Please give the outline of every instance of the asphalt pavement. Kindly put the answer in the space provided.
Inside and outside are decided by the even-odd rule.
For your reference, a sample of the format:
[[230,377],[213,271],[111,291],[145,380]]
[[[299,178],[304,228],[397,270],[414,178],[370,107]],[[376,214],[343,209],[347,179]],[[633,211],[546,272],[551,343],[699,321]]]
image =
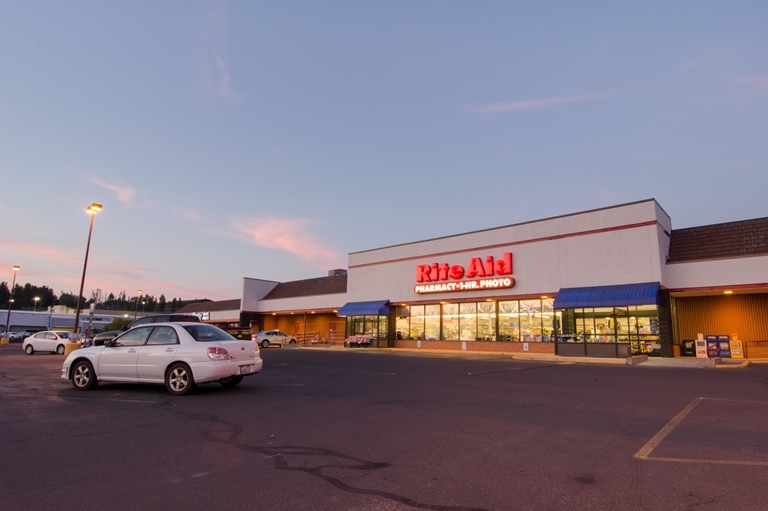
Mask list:
[[518,360],[506,357],[383,351],[279,348],[263,350],[265,369],[233,389],[207,384],[190,396],[171,397],[162,386],[102,384],[91,392],[80,392],[58,377],[63,357],[52,355],[24,356],[19,345],[2,345],[0,357],[0,510],[36,509],[132,509],[397,510],[676,510],[765,509],[764,485],[768,467],[768,367],[750,366],[734,371],[641,364],[631,366],[554,360]]

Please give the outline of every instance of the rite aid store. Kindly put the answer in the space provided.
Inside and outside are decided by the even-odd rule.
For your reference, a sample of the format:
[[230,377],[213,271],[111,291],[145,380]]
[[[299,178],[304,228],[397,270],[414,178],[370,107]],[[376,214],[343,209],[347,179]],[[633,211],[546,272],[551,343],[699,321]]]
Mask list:
[[[677,356],[681,343],[699,336],[729,336],[743,342],[748,357],[768,355],[768,218],[673,231],[670,218],[653,199],[513,225],[348,254],[349,267],[344,289],[340,289],[341,275],[328,276],[328,293],[321,292],[323,278],[282,284],[244,279],[243,310],[255,328],[280,328],[292,334],[301,333],[301,319],[311,315],[314,325],[332,325],[336,336],[331,340],[322,326],[312,335],[326,341],[355,345],[513,353],[522,352],[578,356],[625,357],[634,354]],[[312,283],[318,294],[302,289],[302,282]]]

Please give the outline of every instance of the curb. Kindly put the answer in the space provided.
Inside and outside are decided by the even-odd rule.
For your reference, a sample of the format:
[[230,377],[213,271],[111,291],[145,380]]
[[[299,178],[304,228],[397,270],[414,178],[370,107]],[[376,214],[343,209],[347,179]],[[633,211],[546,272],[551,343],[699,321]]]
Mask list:
[[[644,365],[645,361],[649,365],[658,365],[663,366],[663,364],[652,364],[647,355],[642,355],[624,358],[570,357],[540,354],[528,354],[497,352],[483,352],[456,350],[439,350],[396,348],[375,348],[371,347],[358,349],[352,349],[342,346],[319,345],[315,346],[309,345],[299,345],[303,349],[319,349],[339,351],[369,353],[373,352],[384,353],[418,353],[436,355],[460,355],[473,357],[500,357],[523,361],[528,361],[569,364],[631,365]],[[676,357],[668,359],[660,359],[654,358],[653,362],[660,360],[670,360],[669,367],[682,368],[697,368],[736,369],[746,368],[753,364],[768,364],[768,359],[745,360],[739,363],[725,362],[721,359],[707,359],[707,366],[692,363],[686,364],[695,360],[689,357]],[[703,358],[698,361],[704,362]]]

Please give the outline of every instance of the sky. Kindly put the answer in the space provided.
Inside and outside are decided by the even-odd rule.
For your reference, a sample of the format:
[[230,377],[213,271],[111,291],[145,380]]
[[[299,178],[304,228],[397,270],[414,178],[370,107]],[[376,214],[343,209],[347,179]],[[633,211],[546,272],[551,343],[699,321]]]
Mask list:
[[768,1],[533,2],[408,0],[366,1],[7,1],[0,18],[0,281],[11,282],[13,264],[21,267],[16,281],[76,293],[79,287],[89,230],[88,204],[101,203],[104,209],[94,219],[84,294],[96,290],[218,300],[240,298],[243,276],[283,282],[327,275],[329,269],[346,268],[348,253],[655,198],[679,228],[768,216]]

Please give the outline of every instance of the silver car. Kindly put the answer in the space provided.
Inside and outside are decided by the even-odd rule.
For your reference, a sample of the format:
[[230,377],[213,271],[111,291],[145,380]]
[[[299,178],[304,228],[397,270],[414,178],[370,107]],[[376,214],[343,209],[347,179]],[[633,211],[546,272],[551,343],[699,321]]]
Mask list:
[[262,348],[266,348],[271,345],[297,344],[297,340],[293,337],[289,336],[281,331],[277,330],[272,330],[268,331],[262,331],[252,335],[252,341],[259,343]]
[[75,350],[67,358],[62,366],[61,379],[70,380],[76,390],[92,390],[100,381],[164,384],[171,395],[185,395],[199,383],[218,382],[225,387],[233,387],[239,384],[243,378],[260,372],[263,366],[258,346],[249,341],[237,340],[219,328],[198,322],[180,323],[157,323],[138,326],[101,345]]
[[22,346],[26,354],[31,355],[37,352],[49,352],[61,355],[65,355],[65,344],[74,339],[73,333],[65,331],[42,331],[34,334],[26,338],[23,342]]

